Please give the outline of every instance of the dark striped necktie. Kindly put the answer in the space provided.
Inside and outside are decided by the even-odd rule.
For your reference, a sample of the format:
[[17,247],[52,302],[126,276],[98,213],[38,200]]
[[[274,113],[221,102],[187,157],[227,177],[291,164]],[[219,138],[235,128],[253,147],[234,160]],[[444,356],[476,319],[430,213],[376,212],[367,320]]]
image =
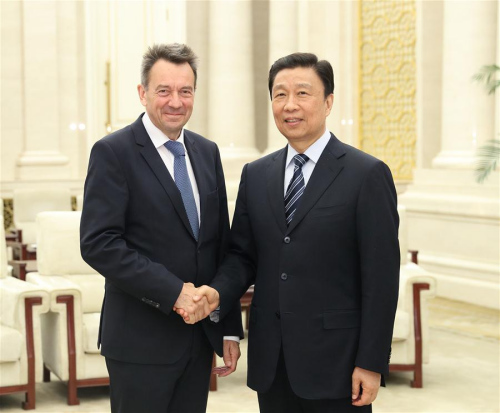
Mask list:
[[299,203],[300,199],[304,192],[305,188],[305,183],[302,171],[302,168],[306,163],[309,159],[307,155],[303,154],[296,154],[293,159],[295,164],[293,176],[286,191],[284,203],[285,205],[285,212],[286,222],[288,226],[293,218]]

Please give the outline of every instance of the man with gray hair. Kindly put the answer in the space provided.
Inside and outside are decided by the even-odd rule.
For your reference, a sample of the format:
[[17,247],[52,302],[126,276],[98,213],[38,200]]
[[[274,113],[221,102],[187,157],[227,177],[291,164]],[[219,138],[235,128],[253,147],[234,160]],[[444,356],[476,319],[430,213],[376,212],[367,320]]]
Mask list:
[[85,188],[81,227],[81,250],[83,259],[105,277],[105,296],[101,316],[99,339],[110,377],[111,411],[120,413],[133,412],[205,412],[207,403],[213,351],[224,357],[225,367],[220,375],[225,376],[234,372],[240,354],[239,339],[243,336],[239,303],[221,323],[214,323],[209,318],[195,325],[187,325],[172,309],[192,309],[195,286],[210,283],[225,253],[229,229],[226,189],[219,151],[216,144],[184,128],[192,113],[197,79],[196,56],[188,46],[179,44],[151,46],[143,57],[141,83],[138,87],[139,98],[146,110],[134,123],[99,140],[92,148]]

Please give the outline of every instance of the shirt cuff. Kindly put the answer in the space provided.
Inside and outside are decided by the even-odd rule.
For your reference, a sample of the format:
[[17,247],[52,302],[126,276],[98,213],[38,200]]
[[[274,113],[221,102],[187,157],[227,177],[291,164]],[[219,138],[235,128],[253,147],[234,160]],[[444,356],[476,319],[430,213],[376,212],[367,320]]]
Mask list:
[[215,322],[213,323],[218,323],[220,319],[220,306],[214,310],[214,311],[210,313],[209,317],[210,321]]
[[223,339],[225,340],[234,341],[238,343],[240,343],[240,338],[237,336],[224,336]]

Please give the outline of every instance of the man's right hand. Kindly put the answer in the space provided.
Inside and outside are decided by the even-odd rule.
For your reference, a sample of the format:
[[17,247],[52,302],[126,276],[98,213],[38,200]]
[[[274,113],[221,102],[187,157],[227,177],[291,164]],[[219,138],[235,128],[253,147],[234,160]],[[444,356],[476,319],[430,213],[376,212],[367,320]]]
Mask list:
[[[199,288],[195,289],[193,284],[184,284],[187,286],[187,293],[191,298],[191,302],[183,306],[176,304],[173,309],[182,317],[186,323],[193,324],[205,318],[219,306],[219,295],[216,290],[206,285]],[[183,289],[178,300],[183,296],[184,288]],[[188,303],[189,299],[187,299]]]
[[209,315],[211,311],[210,310],[207,299],[199,299],[195,302],[193,298],[197,291],[193,283],[185,283],[177,300],[174,305],[173,310],[183,317],[186,323],[193,324],[201,320]]

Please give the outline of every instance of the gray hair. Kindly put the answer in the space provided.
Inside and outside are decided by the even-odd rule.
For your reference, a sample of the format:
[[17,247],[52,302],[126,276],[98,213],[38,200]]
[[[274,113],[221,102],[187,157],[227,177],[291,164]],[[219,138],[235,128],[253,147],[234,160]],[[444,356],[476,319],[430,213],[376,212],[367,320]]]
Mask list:
[[141,68],[141,83],[146,90],[147,90],[149,82],[149,77],[152,66],[159,60],[162,59],[172,63],[179,64],[188,63],[193,71],[195,80],[194,85],[196,89],[197,73],[197,68],[198,58],[190,47],[184,44],[173,43],[171,44],[156,44],[148,48],[143,57]]

